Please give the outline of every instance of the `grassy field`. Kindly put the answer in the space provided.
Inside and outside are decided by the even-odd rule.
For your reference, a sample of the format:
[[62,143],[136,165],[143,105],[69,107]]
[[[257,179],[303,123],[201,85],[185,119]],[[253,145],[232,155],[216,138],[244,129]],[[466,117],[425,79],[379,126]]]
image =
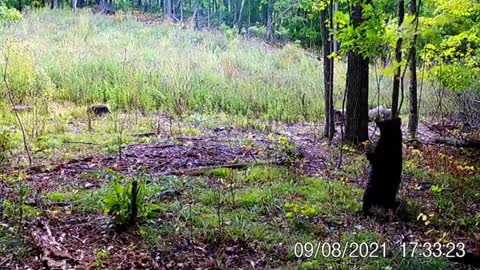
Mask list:
[[[290,121],[318,121],[323,119],[323,97],[322,66],[315,56],[292,43],[280,48],[271,47],[258,40],[246,40],[230,30],[205,32],[183,29],[178,25],[150,20],[148,24],[140,21],[135,17],[121,14],[113,17],[96,16],[85,10],[76,15],[66,11],[40,11],[26,14],[20,22],[0,28],[0,55],[9,57],[8,78],[19,103],[49,104],[43,101],[69,101],[82,105],[94,103],[108,103],[115,109],[134,111],[166,112],[176,115],[182,115],[194,112],[206,114],[223,113],[257,118]],[[336,66],[335,93],[337,107],[341,107],[345,82],[345,64],[339,61]],[[380,84],[380,104],[390,105],[391,77],[382,75],[378,75],[382,77]],[[371,107],[376,104],[377,77],[372,67],[370,83],[370,92]],[[431,90],[426,83],[423,101],[425,111],[433,110]],[[407,100],[404,101],[403,112],[407,111]],[[3,56],[0,62],[3,71],[5,62]]]

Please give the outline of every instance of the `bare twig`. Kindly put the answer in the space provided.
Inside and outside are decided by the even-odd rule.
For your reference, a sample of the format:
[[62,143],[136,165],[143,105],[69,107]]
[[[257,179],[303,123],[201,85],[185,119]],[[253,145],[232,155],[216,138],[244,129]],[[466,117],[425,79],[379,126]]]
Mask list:
[[[7,49],[7,52],[5,56],[5,65],[3,75],[3,81],[7,90],[7,95],[12,107],[15,106],[14,98],[13,96],[13,92],[8,83],[7,77],[7,73],[9,61],[9,49]],[[22,134],[24,148],[28,158],[29,164],[30,167],[32,164],[32,158],[27,142],[26,133],[23,124],[19,115],[17,111],[13,110],[18,123]]]
[[[341,124],[341,137],[340,150],[340,154],[338,163],[337,167],[338,169],[341,168],[343,160],[343,154],[344,136],[344,124],[346,120],[346,112],[344,116],[344,120]],[[342,112],[345,112],[346,94],[347,92],[345,88],[342,104]]]
[[170,175],[183,175],[196,176],[203,175],[209,171],[221,168],[240,169],[246,168],[253,165],[266,165],[275,164],[275,161],[269,161],[267,160],[265,161],[260,160],[253,162],[235,163],[223,164],[211,166],[204,166],[190,169],[178,170],[171,172],[167,173]]
[[101,144],[90,142],[74,141],[64,141],[64,143],[73,144],[77,144],[92,145],[103,145],[105,144]]

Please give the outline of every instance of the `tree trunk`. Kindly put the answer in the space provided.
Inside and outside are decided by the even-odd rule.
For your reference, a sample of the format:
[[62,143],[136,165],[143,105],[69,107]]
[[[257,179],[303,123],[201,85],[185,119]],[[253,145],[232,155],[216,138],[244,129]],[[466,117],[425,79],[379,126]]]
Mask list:
[[169,0],[170,6],[170,18],[176,18],[176,16],[175,1],[173,0]]
[[323,51],[323,66],[325,95],[325,125],[324,136],[330,140],[333,138],[335,130],[333,113],[334,115],[333,100],[333,59],[328,57],[332,51],[332,42],[333,42],[329,36],[331,34],[327,25],[331,23],[331,7],[327,7],[320,12],[320,22],[321,32]]
[[414,23],[416,23],[415,29],[411,46],[409,50],[409,67],[410,75],[409,96],[410,94],[409,103],[409,112],[408,131],[409,137],[414,138],[416,137],[416,135],[418,124],[418,108],[417,85],[416,60],[416,47],[417,35],[418,17],[416,5],[416,0],[410,0],[409,5],[409,14],[415,17]]
[[199,28],[198,13],[197,15],[198,11],[198,9],[196,6],[193,13],[194,26],[194,30],[198,30]]
[[172,18],[172,1],[174,0],[165,0],[164,9],[165,10],[164,13],[167,18]]
[[242,18],[243,12],[245,1],[246,0],[241,0],[241,3],[239,11],[238,19],[237,21],[238,33],[241,33],[242,23]]
[[[346,105],[346,117],[345,138],[346,142],[353,144],[358,144],[364,141],[368,140],[368,95],[369,73],[369,59],[356,52],[350,52],[348,55],[348,60],[346,88],[346,96],[347,100]],[[362,8],[361,4],[358,4],[353,7],[351,16],[354,29],[362,23]]]
[[183,22],[183,2],[184,1],[180,0],[179,3],[180,18],[180,22]]
[[267,40],[272,41],[274,37],[273,24],[273,0],[268,0],[267,8],[266,21],[266,36]]
[[[392,117],[397,117],[399,114],[398,102],[399,98],[400,79],[402,55],[402,46],[403,38],[400,36],[397,40],[396,44],[395,53],[395,58],[397,67],[396,67],[394,76],[392,96],[392,107],[391,105],[392,113]],[[398,28],[400,28],[403,23],[404,19],[404,0],[398,0]]]

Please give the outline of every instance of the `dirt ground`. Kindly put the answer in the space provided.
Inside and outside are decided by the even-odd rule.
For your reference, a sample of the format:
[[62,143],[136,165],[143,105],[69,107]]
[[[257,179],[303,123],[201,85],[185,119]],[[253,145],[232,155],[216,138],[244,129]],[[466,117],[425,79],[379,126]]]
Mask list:
[[[119,154],[89,156],[65,161],[61,163],[11,170],[9,175],[25,172],[33,190],[41,189],[43,193],[67,186],[73,189],[92,189],[102,186],[105,178],[82,177],[108,167],[125,175],[147,174],[152,176],[187,175],[196,170],[231,164],[244,164],[265,161],[292,167],[297,174],[350,182],[362,187],[366,184],[368,168],[359,168],[360,173],[346,175],[336,168],[338,164],[340,139],[338,134],[331,144],[320,136],[322,127],[304,124],[284,125],[274,136],[286,136],[301,157],[299,161],[289,164],[284,160],[279,159],[275,152],[276,141],[266,132],[225,127],[202,130],[202,135],[174,137],[158,134],[159,142],[127,145]],[[0,269],[89,269],[93,268],[120,269],[265,269],[275,265],[279,267],[288,261],[288,247],[279,245],[274,253],[267,253],[261,249],[258,242],[232,241],[216,243],[207,238],[198,237],[191,239],[172,236],[163,239],[164,245],[154,250],[147,248],[136,228],[120,229],[113,225],[109,216],[102,214],[72,214],[68,207],[46,207],[45,214],[26,223],[23,230],[36,242],[35,254],[20,262],[8,257],[0,258]],[[326,224],[327,228],[337,231],[350,232],[359,227],[379,232],[392,242],[428,240],[432,237],[421,226],[403,222],[395,219],[383,222],[355,215],[341,217],[341,224]],[[478,163],[480,156],[477,151],[466,155],[454,147],[440,145],[433,142],[441,133],[430,125],[420,124],[418,143],[406,145],[406,156],[411,156],[414,149],[425,151],[440,151]],[[423,201],[429,199],[423,192],[430,187],[405,174],[401,192],[402,196],[424,197]],[[480,245],[473,232],[452,229],[449,236],[456,241],[463,241],[471,251],[480,254]],[[353,152],[344,149],[343,166],[356,166],[352,162],[364,153],[362,148]],[[93,264],[97,260],[95,252],[105,247],[111,255],[99,265]],[[480,204],[468,206],[472,215],[479,211]],[[3,186],[2,194],[12,192],[8,186]],[[373,137],[375,129],[373,123],[370,128]],[[217,262],[222,257],[222,268]],[[168,215],[163,219],[168,220]]]

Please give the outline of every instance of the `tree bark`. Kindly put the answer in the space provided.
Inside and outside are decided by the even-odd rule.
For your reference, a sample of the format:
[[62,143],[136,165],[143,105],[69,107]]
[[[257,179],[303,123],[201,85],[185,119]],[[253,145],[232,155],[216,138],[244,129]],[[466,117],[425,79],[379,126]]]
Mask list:
[[409,137],[414,138],[416,137],[416,135],[418,124],[418,106],[417,87],[416,56],[417,26],[418,28],[418,16],[416,4],[416,0],[410,0],[409,5],[409,14],[415,17],[414,23],[416,23],[412,43],[409,50],[409,69],[410,75],[409,96],[410,94],[409,103],[409,110],[408,131]]
[[[360,53],[351,51],[348,55],[348,60],[346,88],[346,96],[347,100],[346,105],[346,115],[345,138],[346,142],[353,144],[358,144],[364,141],[368,140],[368,98],[369,66],[369,59],[361,55]],[[354,29],[357,27],[363,22],[362,13],[362,8],[361,4],[358,4],[353,7],[351,16]]]
[[267,8],[266,21],[266,36],[267,40],[271,41],[274,37],[273,24],[273,0],[268,0]]
[[331,9],[333,7],[327,7],[320,12],[320,22],[321,32],[323,51],[323,71],[324,75],[325,117],[325,123],[324,136],[330,140],[333,138],[335,130],[334,122],[333,93],[333,76],[334,64],[333,59],[328,57],[332,51],[332,43],[333,41],[330,36],[330,31],[328,26],[327,28],[327,23],[329,24],[331,30],[331,20],[332,16]]
[[[391,105],[392,113],[392,117],[397,117],[399,113],[398,110],[399,110],[398,105],[399,98],[400,78],[401,74],[402,48],[403,38],[400,36],[397,40],[396,44],[395,53],[395,58],[397,67],[396,67],[394,76],[392,96],[392,107]],[[398,29],[402,26],[404,19],[404,0],[398,0]]]

